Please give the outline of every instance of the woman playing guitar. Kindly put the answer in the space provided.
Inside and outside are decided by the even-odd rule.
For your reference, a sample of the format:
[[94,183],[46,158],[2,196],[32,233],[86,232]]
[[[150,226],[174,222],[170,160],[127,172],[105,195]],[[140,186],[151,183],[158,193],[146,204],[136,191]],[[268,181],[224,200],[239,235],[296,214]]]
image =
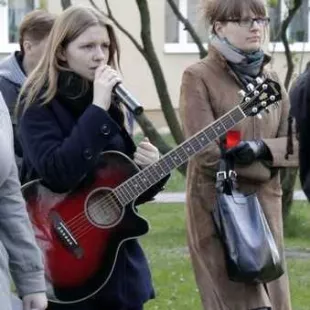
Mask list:
[[[103,16],[93,9],[80,6],[72,6],[60,15],[51,31],[44,56],[26,82],[21,92],[18,112],[20,116],[20,137],[24,152],[24,172],[23,183],[39,178],[44,187],[36,187],[36,195],[42,195],[40,199],[32,199],[28,189],[28,210],[33,223],[37,223],[36,230],[36,237],[45,256],[46,274],[49,292],[49,309],[66,310],[86,309],[91,310],[142,310],[144,302],[155,297],[149,268],[144,253],[135,237],[141,235],[135,208],[128,208],[122,213],[118,202],[112,194],[107,194],[103,188],[114,187],[126,176],[159,160],[159,151],[146,138],[136,147],[126,130],[124,116],[117,99],[112,90],[121,80],[118,71],[119,49],[113,28]],[[151,199],[162,187],[168,178],[149,189],[144,195],[139,197],[136,205]],[[127,166],[121,162],[111,160],[101,155],[107,151],[113,151],[110,155],[124,154],[114,158],[128,158]],[[67,197],[66,203],[59,203],[62,197]],[[133,233],[126,236],[126,232],[131,229]],[[119,221],[123,224],[115,228]],[[132,164],[129,172],[128,163]],[[107,202],[100,207],[102,201]]]

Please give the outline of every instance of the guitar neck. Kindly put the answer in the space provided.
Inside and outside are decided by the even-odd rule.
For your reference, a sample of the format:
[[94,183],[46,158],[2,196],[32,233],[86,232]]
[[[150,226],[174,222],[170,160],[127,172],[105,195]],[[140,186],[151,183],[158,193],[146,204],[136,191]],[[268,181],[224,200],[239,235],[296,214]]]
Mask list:
[[175,148],[160,158],[160,160],[153,164],[148,166],[136,174],[114,189],[114,193],[122,205],[126,205],[138,197],[170,173],[174,169],[186,163],[190,158],[204,149],[212,142],[226,133],[230,129],[246,117],[241,108],[238,106],[233,109],[205,128],[191,137]]

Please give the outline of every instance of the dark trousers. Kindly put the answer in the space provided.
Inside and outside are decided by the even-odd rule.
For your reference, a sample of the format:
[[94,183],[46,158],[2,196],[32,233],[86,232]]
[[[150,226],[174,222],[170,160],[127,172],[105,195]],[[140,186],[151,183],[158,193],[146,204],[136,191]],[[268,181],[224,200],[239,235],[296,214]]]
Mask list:
[[121,307],[110,305],[81,305],[77,304],[73,306],[71,305],[65,305],[58,304],[60,305],[53,304],[55,305],[50,306],[50,304],[47,310],[93,310],[143,310],[143,306],[131,307],[130,308],[126,307]]

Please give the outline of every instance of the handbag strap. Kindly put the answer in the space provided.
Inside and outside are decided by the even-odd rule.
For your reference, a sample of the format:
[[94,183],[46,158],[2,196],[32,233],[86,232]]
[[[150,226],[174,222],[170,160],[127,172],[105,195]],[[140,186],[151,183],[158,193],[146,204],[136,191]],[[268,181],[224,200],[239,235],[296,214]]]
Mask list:
[[221,156],[219,161],[218,170],[216,176],[216,190],[222,193],[231,194],[232,190],[236,188],[236,179],[237,175],[233,168],[234,166],[233,161],[228,158],[227,159],[226,153],[225,138],[227,137],[223,136],[225,137],[220,138],[219,143],[220,150],[221,152]]

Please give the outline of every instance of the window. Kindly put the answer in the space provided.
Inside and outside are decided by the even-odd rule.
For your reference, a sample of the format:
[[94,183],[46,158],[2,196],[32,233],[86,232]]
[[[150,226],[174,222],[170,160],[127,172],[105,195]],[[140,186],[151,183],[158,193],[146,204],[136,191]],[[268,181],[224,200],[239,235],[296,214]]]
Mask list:
[[[172,11],[168,3],[166,2],[165,14],[166,32],[165,51],[169,53],[198,53],[197,47],[193,42],[187,30],[184,30],[184,25],[180,22]],[[287,33],[289,41],[291,42],[291,51],[310,51],[310,0],[303,0],[300,8],[294,17],[291,23]],[[280,38],[280,28],[281,22],[285,17],[287,13],[287,0],[278,0],[275,7],[268,7],[268,12],[271,19],[270,26],[270,36],[269,51],[284,51],[284,48]],[[202,21],[199,21],[199,6],[200,0],[174,0],[183,16],[187,18],[193,25],[203,42],[207,43],[209,35],[208,28]]]
[[[165,15],[165,27],[166,31],[165,52],[197,52],[197,48],[190,35],[187,30],[184,29],[184,25],[179,21],[171,9],[167,1],[166,0]],[[208,35],[207,26],[203,21],[204,20],[199,20],[199,5],[202,0],[174,0],[180,11],[182,15],[190,21],[193,26],[203,42],[207,43],[208,39]]]
[[[310,51],[310,35],[309,26],[310,28],[309,19],[309,9],[310,1],[306,0],[303,0],[301,6],[295,15],[289,26],[287,33],[288,39],[291,44],[291,51],[300,51],[305,50]],[[282,43],[279,42],[281,41],[280,34],[281,22],[285,17],[287,13],[288,9],[286,0],[278,0],[277,6],[268,8],[269,15],[271,19],[270,30],[270,49],[274,49],[276,51],[285,51]]]
[[8,53],[18,49],[18,32],[20,23],[23,18],[26,14],[39,6],[39,0],[5,0],[1,5],[1,1],[0,3],[0,53]]

